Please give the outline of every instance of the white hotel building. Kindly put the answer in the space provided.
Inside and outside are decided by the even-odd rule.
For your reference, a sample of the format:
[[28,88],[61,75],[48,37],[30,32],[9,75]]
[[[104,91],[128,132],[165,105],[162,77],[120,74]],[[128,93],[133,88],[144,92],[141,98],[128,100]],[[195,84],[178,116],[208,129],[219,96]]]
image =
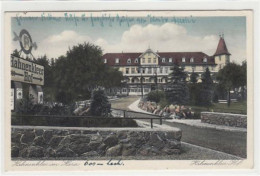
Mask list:
[[220,37],[216,52],[213,56],[209,56],[202,52],[155,52],[151,49],[147,49],[144,53],[107,53],[103,55],[103,59],[104,63],[110,66],[117,68],[122,72],[126,82],[126,86],[119,91],[124,94],[134,95],[141,95],[141,91],[143,88],[143,94],[150,92],[156,85],[160,88],[165,88],[166,84],[169,79],[169,75],[171,71],[171,68],[175,62],[176,63],[184,67],[184,69],[188,74],[187,81],[189,81],[191,73],[194,72],[198,73],[199,77],[198,81],[201,82],[201,76],[204,71],[208,67],[211,72],[213,79],[218,71],[230,61],[230,54],[227,48],[223,37]]

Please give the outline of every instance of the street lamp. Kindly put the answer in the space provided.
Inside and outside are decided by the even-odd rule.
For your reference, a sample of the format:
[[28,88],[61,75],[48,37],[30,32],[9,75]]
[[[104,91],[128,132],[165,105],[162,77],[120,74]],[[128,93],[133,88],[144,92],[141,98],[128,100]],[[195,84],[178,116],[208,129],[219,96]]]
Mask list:
[[140,80],[141,84],[141,93],[143,99],[143,75],[142,77],[143,68],[141,67],[139,67],[139,72],[141,72],[141,82]]
[[158,81],[157,72],[157,68],[158,68],[160,67],[155,67],[154,76],[155,74],[155,82],[156,90],[158,90]]

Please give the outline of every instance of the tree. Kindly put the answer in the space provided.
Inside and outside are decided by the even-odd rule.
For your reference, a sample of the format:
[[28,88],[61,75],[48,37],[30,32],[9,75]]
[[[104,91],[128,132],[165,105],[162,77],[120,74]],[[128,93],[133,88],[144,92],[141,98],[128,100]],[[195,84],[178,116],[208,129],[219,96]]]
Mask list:
[[246,93],[245,88],[247,84],[247,62],[245,61],[243,62],[242,63],[241,70],[241,74],[240,85],[242,88],[241,94],[242,98],[243,101],[245,99],[245,95]]
[[13,56],[20,57],[20,55],[17,49],[15,49],[12,54]]
[[45,55],[33,60],[34,62],[44,67],[44,82],[43,89],[45,100],[50,101],[54,101],[55,99],[55,90],[53,73],[54,71],[53,66],[50,65],[50,62],[46,55]]
[[219,80],[220,87],[222,87],[226,90],[223,91],[227,91],[228,95],[227,99],[228,103],[228,106],[230,106],[230,91],[235,88],[237,88],[245,84],[244,79],[244,77],[241,70],[241,66],[237,64],[233,63],[229,63],[218,72],[217,77],[218,82]]
[[92,93],[90,109],[91,114],[94,115],[99,116],[103,115],[107,115],[110,111],[111,107],[106,95],[104,91],[100,89],[96,90],[95,89]]
[[186,79],[187,75],[184,71],[184,68],[181,67],[176,64],[175,64],[171,70],[172,70],[172,73],[170,73],[170,80],[166,90],[166,96],[169,102],[175,104],[179,104],[183,105],[188,103],[189,99],[189,91],[186,83]]
[[190,77],[191,84],[192,83],[194,84],[197,83],[198,79],[198,74],[194,72],[193,71]]
[[58,58],[55,62],[51,62],[51,64],[54,64],[54,72],[56,93],[56,97],[61,101],[66,104],[71,103],[75,101],[90,99],[92,90],[100,86],[105,87],[111,87],[120,85],[123,78],[122,73],[117,70],[113,68],[110,68],[103,63],[102,59],[102,51],[100,47],[89,43],[84,43],[74,46],[68,50],[66,56],[62,56]]
[[200,94],[201,105],[203,105],[207,107],[209,107],[211,104],[213,93],[213,81],[211,77],[211,74],[208,68],[209,67],[207,67],[205,72],[202,75],[201,91]]

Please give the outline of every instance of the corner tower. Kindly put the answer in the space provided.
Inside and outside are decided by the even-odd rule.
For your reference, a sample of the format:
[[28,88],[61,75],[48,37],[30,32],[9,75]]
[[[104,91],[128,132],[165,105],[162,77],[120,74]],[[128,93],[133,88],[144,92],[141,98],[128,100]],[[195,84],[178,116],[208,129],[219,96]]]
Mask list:
[[215,62],[217,65],[217,70],[219,70],[223,68],[226,64],[230,62],[230,55],[231,55],[228,50],[224,39],[224,35],[220,36],[219,42],[217,48],[217,49],[214,55],[213,54]]

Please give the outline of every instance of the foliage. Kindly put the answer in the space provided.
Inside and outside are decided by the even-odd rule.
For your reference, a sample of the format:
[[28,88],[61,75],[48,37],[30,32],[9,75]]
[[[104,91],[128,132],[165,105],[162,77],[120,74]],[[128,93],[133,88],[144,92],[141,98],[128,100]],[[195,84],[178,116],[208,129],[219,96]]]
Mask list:
[[99,116],[103,115],[107,115],[110,112],[111,106],[103,90],[99,89],[98,90],[94,90],[92,93],[90,109],[91,114],[94,115]]
[[213,95],[213,80],[212,80],[210,72],[208,68],[206,68],[206,70],[202,75],[201,91],[200,94],[201,105],[203,105],[207,107],[209,107],[211,104],[212,99]]
[[219,83],[219,87],[221,87],[224,89],[221,91],[226,91],[228,94],[228,107],[230,104],[230,91],[233,89],[246,86],[246,62],[244,62],[241,66],[237,64],[233,63],[229,63],[219,71],[217,75],[217,79]]
[[[102,51],[100,47],[89,43],[84,43],[74,46],[68,50],[65,56],[61,56],[56,59],[52,58],[50,59],[45,55],[33,60],[36,63],[44,66],[44,84],[43,89],[44,93],[45,101],[52,102],[60,102],[68,105],[76,101],[86,100],[91,98],[91,91],[100,86],[107,88],[117,87],[121,87],[121,80],[123,80],[123,76],[121,72],[117,69],[109,67],[103,63],[102,58]],[[12,53],[19,56],[17,49]]]
[[166,96],[168,101],[173,104],[178,104],[183,105],[188,103],[189,101],[189,91],[186,83],[186,79],[187,75],[184,71],[184,68],[180,67],[179,66],[175,64],[172,69],[172,73],[170,74],[170,78],[171,77],[166,90]]
[[193,105],[199,105],[201,101],[201,96],[200,98],[201,92],[201,84],[199,83],[195,83],[197,84],[188,84],[189,91],[190,97],[190,104]]
[[155,90],[157,91],[152,91],[147,94],[147,99],[148,101],[152,101],[157,103],[161,101],[160,100],[165,98],[165,93],[162,91]]
[[169,105],[170,104],[166,98],[166,97],[162,98],[161,98],[159,103],[160,107],[165,107]]
[[40,126],[50,126],[71,127],[138,127],[138,125],[135,120],[131,119],[122,119],[124,118],[118,119],[109,119],[111,118],[98,119],[80,118],[71,116],[67,117],[65,115],[66,118],[57,117],[53,116],[25,116],[13,115],[11,120],[11,124],[14,125],[19,125]]
[[193,72],[192,73],[190,77],[191,84],[192,82],[193,84],[197,83],[198,79],[198,75],[199,76],[197,73]]

